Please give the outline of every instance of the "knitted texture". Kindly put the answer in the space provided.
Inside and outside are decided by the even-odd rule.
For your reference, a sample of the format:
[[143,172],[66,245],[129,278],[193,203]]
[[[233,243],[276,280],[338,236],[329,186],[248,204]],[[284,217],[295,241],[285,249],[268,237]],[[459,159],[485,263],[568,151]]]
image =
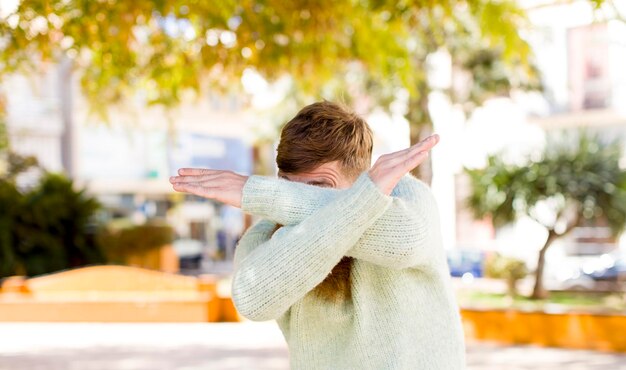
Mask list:
[[[341,190],[321,188],[274,178],[250,176],[243,189],[242,210],[263,218],[242,237],[235,253],[235,270],[232,289],[233,300],[240,313],[251,320],[277,320],[288,344],[292,369],[463,369],[465,361],[463,336],[459,314],[442,245],[437,207],[429,188],[423,183],[409,175],[402,178],[390,196],[384,195],[364,172],[349,189]],[[322,299],[312,292],[345,256],[354,257],[350,274],[350,295],[332,300]]]

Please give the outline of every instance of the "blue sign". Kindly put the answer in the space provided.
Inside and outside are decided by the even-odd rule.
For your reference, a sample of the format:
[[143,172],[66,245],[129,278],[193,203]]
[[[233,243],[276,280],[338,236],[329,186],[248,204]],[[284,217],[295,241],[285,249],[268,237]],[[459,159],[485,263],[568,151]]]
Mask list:
[[177,169],[185,167],[230,170],[245,175],[250,175],[252,172],[252,148],[239,139],[229,138],[223,138],[194,133],[179,133],[174,140],[173,148],[169,152],[169,159],[171,175],[176,175]]

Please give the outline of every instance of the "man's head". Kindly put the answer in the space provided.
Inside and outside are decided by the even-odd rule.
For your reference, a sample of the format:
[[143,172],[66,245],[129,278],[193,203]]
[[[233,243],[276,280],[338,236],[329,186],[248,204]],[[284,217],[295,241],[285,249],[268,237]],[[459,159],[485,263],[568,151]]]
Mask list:
[[292,119],[285,126],[282,131],[276,159],[280,176],[289,180],[307,183],[320,186],[338,188],[349,188],[359,175],[370,168],[373,142],[372,133],[367,124],[361,117],[341,106],[332,102],[323,101],[306,106]]

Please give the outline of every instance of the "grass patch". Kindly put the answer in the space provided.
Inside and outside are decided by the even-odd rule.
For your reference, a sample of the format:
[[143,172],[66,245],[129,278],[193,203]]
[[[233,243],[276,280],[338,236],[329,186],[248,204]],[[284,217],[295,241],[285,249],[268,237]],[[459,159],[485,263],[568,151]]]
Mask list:
[[579,310],[617,312],[626,314],[626,295],[622,293],[598,293],[576,292],[554,292],[550,294],[549,298],[540,300],[534,300],[524,296],[520,296],[512,298],[505,294],[495,293],[489,293],[477,291],[458,292],[458,300],[461,307],[469,308],[488,309],[509,309],[511,308],[525,310],[550,310],[554,309],[573,310]]

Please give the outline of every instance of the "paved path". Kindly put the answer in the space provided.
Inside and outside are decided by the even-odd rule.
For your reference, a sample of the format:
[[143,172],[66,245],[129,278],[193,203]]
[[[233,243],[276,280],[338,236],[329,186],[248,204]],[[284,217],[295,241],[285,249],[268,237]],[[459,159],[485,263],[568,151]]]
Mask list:
[[[220,370],[288,370],[288,353],[281,334],[273,322],[262,323],[224,324],[60,324],[0,323],[0,370],[197,370],[201,369]],[[586,351],[551,349],[523,346],[505,346],[483,343],[468,343],[468,370],[615,370],[626,369],[626,354],[615,354]]]

